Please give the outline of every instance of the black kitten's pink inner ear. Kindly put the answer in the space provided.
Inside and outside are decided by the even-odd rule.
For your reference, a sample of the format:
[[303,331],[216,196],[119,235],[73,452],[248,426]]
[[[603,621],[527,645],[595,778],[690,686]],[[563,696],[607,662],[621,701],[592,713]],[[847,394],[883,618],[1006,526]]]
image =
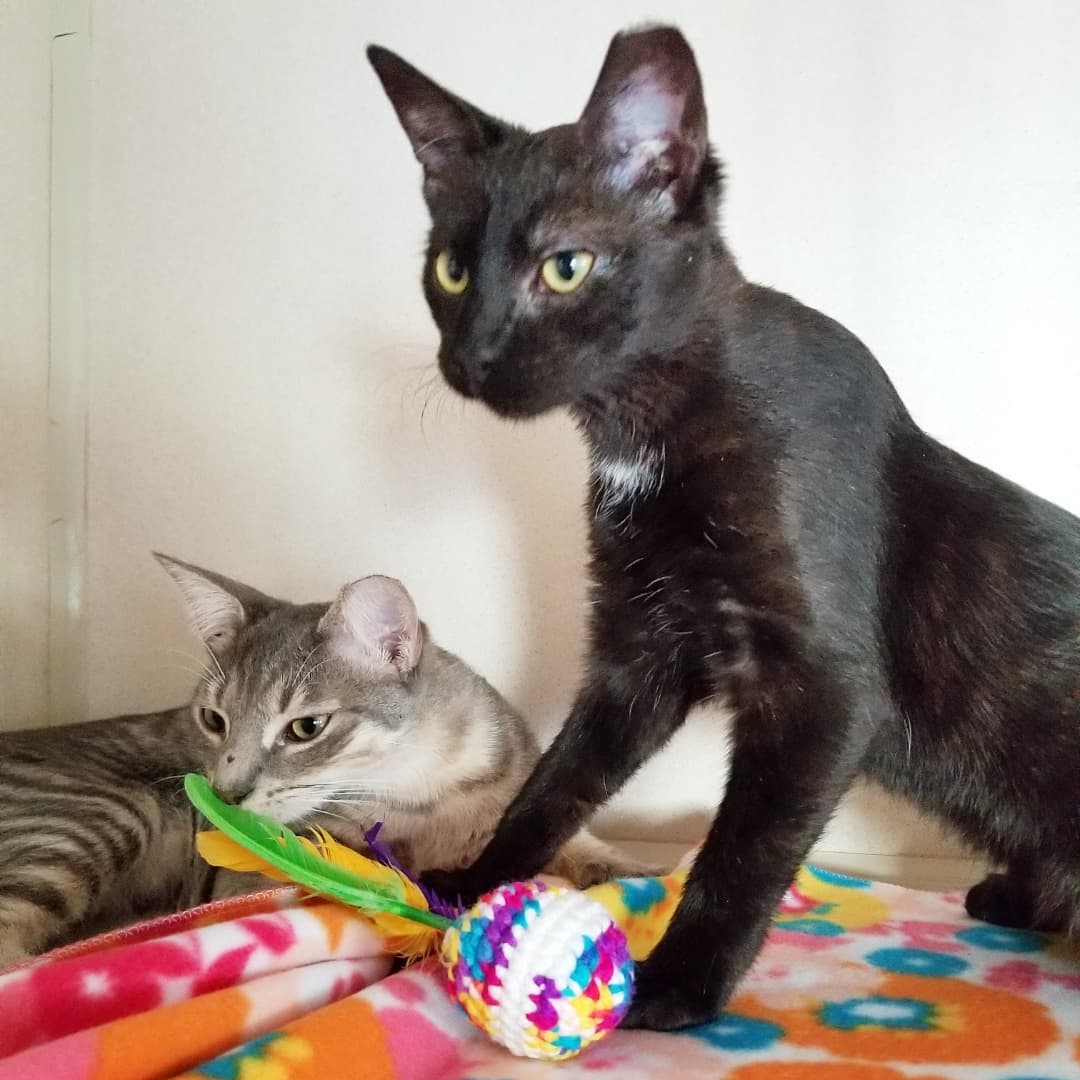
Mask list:
[[707,153],[707,119],[700,77],[692,51],[682,35],[674,28],[657,28],[614,37],[595,87],[578,125],[583,140],[606,158],[609,178],[620,189],[645,188],[670,194],[678,205],[687,197],[694,186]]

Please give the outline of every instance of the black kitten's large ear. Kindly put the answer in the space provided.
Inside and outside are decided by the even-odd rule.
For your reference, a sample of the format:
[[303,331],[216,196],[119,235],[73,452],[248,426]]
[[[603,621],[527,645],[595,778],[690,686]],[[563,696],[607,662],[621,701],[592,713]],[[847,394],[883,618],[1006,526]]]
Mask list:
[[445,90],[393,52],[373,44],[367,51],[367,55],[388,96],[424,170],[424,191],[428,197],[454,179],[478,153],[500,141],[504,130],[503,124]]
[[683,205],[694,188],[707,153],[707,120],[701,81],[694,55],[682,34],[672,27],[659,27],[619,34],[613,38],[596,85],[577,127],[585,144],[600,149],[613,184],[622,190],[639,189],[661,197],[673,210]]
[[196,630],[207,646],[215,652],[221,652],[230,646],[243,626],[253,621],[279,603],[254,589],[220,575],[155,552],[154,556],[180,588]]
[[318,625],[319,633],[328,640],[345,660],[378,674],[394,673],[403,678],[416,668],[422,652],[423,632],[413,600],[403,585],[395,579],[377,574],[353,582],[343,588]]

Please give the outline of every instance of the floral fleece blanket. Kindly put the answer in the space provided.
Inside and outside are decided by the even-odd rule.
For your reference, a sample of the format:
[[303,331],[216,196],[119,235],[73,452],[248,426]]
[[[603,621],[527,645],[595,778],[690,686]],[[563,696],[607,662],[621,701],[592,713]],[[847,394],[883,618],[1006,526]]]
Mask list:
[[[622,1030],[563,1065],[513,1059],[471,1026],[449,997],[433,961],[397,973],[363,916],[287,888],[218,903],[86,942],[0,975],[0,1080],[146,1080],[176,1077],[198,1080],[441,1080],[553,1077],[628,1080],[727,1078],[735,1080],[1075,1080],[1080,1077],[1080,957],[1059,940],[975,923],[965,916],[959,897],[917,892],[805,868],[788,891],[766,946],[721,1019],[674,1035]],[[654,937],[672,913],[672,879],[641,879],[608,884],[595,891],[635,936]]]

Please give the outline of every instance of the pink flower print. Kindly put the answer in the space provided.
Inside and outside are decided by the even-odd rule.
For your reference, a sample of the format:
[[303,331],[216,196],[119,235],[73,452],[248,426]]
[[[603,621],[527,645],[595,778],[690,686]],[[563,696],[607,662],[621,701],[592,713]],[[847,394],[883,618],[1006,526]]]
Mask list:
[[19,1049],[194,996],[230,987],[243,981],[253,957],[261,953],[279,957],[295,944],[298,936],[286,913],[252,915],[235,920],[224,935],[216,928],[186,931],[170,937],[142,941],[52,961],[0,985],[0,1054],[12,1053]]
[[862,963],[839,961],[827,967],[807,963],[805,951],[797,945],[791,946],[771,942],[750,969],[739,988],[739,997],[751,996],[770,1009],[805,1009],[815,1007],[824,1002],[845,1000],[850,997],[873,993],[883,983],[884,973]]
[[[0,992],[0,1028],[6,1032],[0,1048],[5,1054],[123,1017],[147,1011],[163,1003],[166,982],[198,975],[201,957],[193,940],[182,941],[154,941],[53,963],[29,970],[25,979],[14,980]],[[9,1025],[8,1017],[20,1017],[17,1032],[14,1022]]]
[[791,884],[784,896],[779,907],[779,914],[786,916],[799,916],[804,915],[819,906],[821,902],[802,893],[795,884]]
[[995,965],[986,972],[984,978],[987,985],[1028,994],[1047,984],[1055,984],[1069,990],[1080,991],[1080,974],[1052,973],[1046,971],[1030,961],[1014,960]]
[[248,933],[258,941],[259,945],[274,955],[281,955],[297,942],[297,934],[294,925],[285,914],[273,915],[266,914],[239,919],[234,925],[239,929]]
[[957,927],[956,923],[944,923],[916,920],[902,920],[889,925],[903,936],[903,947],[924,949],[929,951],[943,953],[957,953],[966,951],[968,946],[955,939]]

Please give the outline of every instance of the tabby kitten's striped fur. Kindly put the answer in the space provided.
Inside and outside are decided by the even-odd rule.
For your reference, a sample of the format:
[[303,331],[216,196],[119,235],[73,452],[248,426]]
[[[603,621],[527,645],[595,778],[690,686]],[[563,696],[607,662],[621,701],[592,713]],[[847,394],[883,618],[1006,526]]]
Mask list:
[[[391,578],[372,576],[347,585],[332,604],[293,605],[217,575],[159,555],[184,595],[211,662],[189,705],[165,712],[0,735],[0,966],[92,932],[259,885],[251,876],[215,874],[194,853],[193,836],[200,824],[181,791],[183,773],[205,772],[220,796],[296,827],[318,823],[347,844],[362,846],[364,828],[383,820],[383,837],[412,870],[466,865],[478,854],[540,754],[534,738],[520,718],[489,684],[458,659],[432,643],[405,588]],[[637,868],[585,832],[565,847],[550,868],[582,885]]]

